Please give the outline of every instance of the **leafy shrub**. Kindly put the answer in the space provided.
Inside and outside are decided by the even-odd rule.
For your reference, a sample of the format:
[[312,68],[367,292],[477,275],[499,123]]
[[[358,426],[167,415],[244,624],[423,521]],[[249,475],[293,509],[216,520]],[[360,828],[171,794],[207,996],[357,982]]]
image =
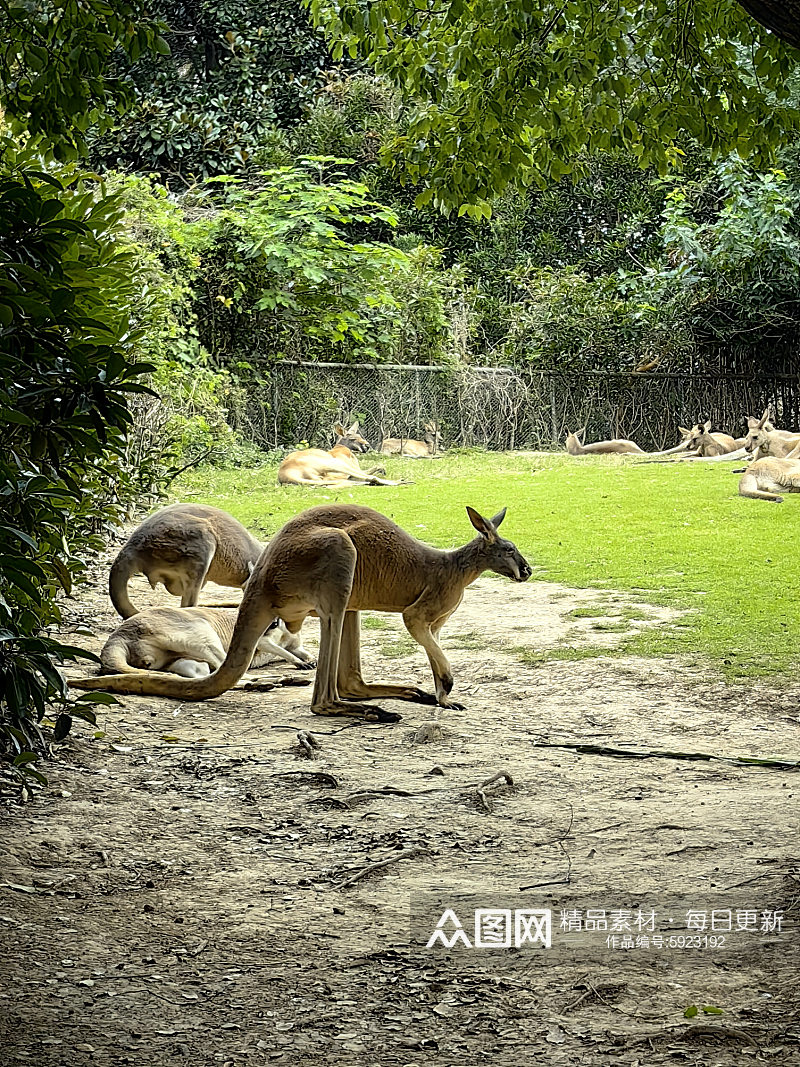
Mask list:
[[134,255],[119,241],[121,202],[94,178],[71,166],[52,167],[32,149],[21,149],[5,138],[0,161],[0,425],[4,446],[0,457],[0,496],[4,521],[0,527],[0,742],[16,752],[15,764],[30,771],[38,727],[49,704],[61,709],[55,722],[56,738],[66,735],[74,713],[90,719],[92,699],[68,700],[65,683],[51,662],[84,654],[43,635],[43,629],[60,619],[56,592],[68,592],[85,567],[86,555],[102,546],[101,533],[120,517],[128,500],[137,493],[136,476],[125,464],[129,398],[148,392],[138,379],[154,367],[142,361],[152,297],[140,291]]
[[288,162],[284,139],[276,129],[294,126],[312,101],[322,71],[331,63],[322,35],[312,27],[298,0],[206,0],[199,5],[156,0],[151,12],[170,24],[165,36],[170,55],[144,56],[120,63],[120,70],[135,86],[135,105],[105,130],[93,133],[92,158],[98,166],[158,173],[167,184],[182,185],[190,179],[241,171],[244,166],[264,167]]
[[383,362],[397,359],[431,361],[442,357],[446,330],[445,293],[451,283],[440,276],[437,252],[420,249],[407,252],[370,237],[371,230],[395,227],[395,214],[369,198],[367,186],[342,176],[336,160],[318,159],[265,172],[257,187],[224,177],[205,184],[205,199],[193,206],[188,198],[185,209],[197,218],[192,224],[193,245],[204,263],[198,285],[198,314],[201,339],[213,352],[224,352],[228,365],[249,364],[255,354],[263,359],[300,358]]
[[574,269],[560,270],[540,269],[519,273],[516,279],[519,301],[514,304],[511,326],[501,349],[499,360],[536,369],[593,370],[625,371],[662,369],[677,370],[683,367],[692,350],[692,337],[682,316],[681,298],[648,303],[639,289],[625,293],[624,277],[606,274],[592,280]]

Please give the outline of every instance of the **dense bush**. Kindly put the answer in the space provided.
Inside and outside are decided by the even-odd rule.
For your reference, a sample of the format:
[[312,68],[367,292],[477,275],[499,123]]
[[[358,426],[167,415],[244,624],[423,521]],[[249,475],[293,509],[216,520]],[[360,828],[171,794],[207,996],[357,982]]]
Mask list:
[[263,167],[290,161],[279,129],[294,126],[310,105],[324,70],[332,65],[321,33],[313,28],[299,0],[205,0],[189,3],[184,0],[154,0],[152,13],[169,25],[165,33],[170,55],[147,55],[120,63],[120,70],[135,86],[134,105],[109,128],[94,131],[91,141],[92,157],[96,165],[157,173],[165,183],[181,188],[194,179],[240,171],[245,166]]
[[196,288],[200,335],[204,344],[230,367],[244,369],[253,359],[266,363],[281,358],[330,359],[345,362],[439,362],[452,357],[447,311],[455,295],[455,276],[441,270],[437,252],[418,246],[406,251],[370,236],[390,232],[396,225],[395,213],[370,199],[367,187],[343,175],[336,159],[303,160],[296,166],[265,171],[257,185],[222,178],[205,183],[200,200],[187,196],[185,204],[193,246],[203,261]]
[[73,713],[91,718],[91,697],[68,702],[65,682],[50,661],[80,655],[42,633],[60,618],[56,592],[69,590],[84,568],[87,554],[102,546],[102,534],[139,490],[136,473],[124,463],[129,398],[146,390],[138,379],[153,368],[140,360],[147,331],[148,299],[137,284],[134,256],[120,244],[120,199],[74,167],[51,167],[32,150],[19,149],[6,137],[0,155],[0,428],[4,445],[0,458],[0,492],[3,520],[0,530],[0,743],[16,752],[16,765],[27,768],[39,736],[38,727],[49,705],[60,711],[55,723],[57,739],[67,733]]

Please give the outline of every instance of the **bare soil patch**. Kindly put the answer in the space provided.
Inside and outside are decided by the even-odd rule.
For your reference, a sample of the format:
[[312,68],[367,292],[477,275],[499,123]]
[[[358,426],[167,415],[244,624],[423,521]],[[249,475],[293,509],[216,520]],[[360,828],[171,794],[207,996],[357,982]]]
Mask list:
[[[546,958],[544,951],[429,951],[413,940],[408,904],[417,893],[474,894],[489,908],[497,898],[548,908],[574,892],[602,904],[653,893],[696,899],[744,882],[754,908],[769,898],[797,913],[798,772],[682,759],[613,759],[535,743],[581,743],[687,752],[800,758],[799,686],[729,686],[708,671],[677,661],[609,657],[525,665],[520,648],[618,641],[618,632],[597,630],[598,618],[579,614],[588,605],[631,607],[626,598],[532,582],[522,587],[484,578],[471,589],[445,633],[462,713],[383,701],[405,717],[396,727],[317,718],[308,711],[310,688],[231,692],[201,705],[131,696],[101,714],[97,732],[79,724],[49,767],[51,787],[24,806],[6,801],[0,895],[0,933],[5,981],[0,992],[2,1061],[45,1066],[135,1064],[527,1065],[800,1063],[796,940],[792,952],[716,955],[710,952]],[[431,686],[424,653],[408,649],[399,619],[382,615],[363,632],[366,674]],[[69,606],[67,629],[89,624],[99,646],[115,624],[99,568],[97,584]],[[501,770],[511,773],[514,785],[492,787],[490,813],[478,799],[476,786]],[[141,583],[133,592],[134,603],[174,602]],[[648,605],[633,625],[659,625],[670,613]],[[297,730],[311,731],[318,743],[312,761],[295,738]],[[691,1004],[719,1006],[725,1013],[683,1018]],[[368,864],[405,856],[344,886]],[[204,603],[231,595],[213,588]],[[258,674],[283,678],[285,665]]]

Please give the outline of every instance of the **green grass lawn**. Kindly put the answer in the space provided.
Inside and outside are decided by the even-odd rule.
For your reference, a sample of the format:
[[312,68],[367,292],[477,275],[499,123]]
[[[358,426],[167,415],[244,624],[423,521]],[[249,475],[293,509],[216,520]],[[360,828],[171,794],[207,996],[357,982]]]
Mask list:
[[[265,539],[304,508],[331,501],[363,503],[383,512],[420,539],[440,547],[453,547],[469,540],[473,532],[464,509],[468,503],[489,517],[505,506],[509,507],[502,533],[516,542],[534,568],[534,577],[577,587],[627,591],[647,602],[693,609],[676,623],[647,630],[623,643],[622,651],[648,655],[683,653],[718,666],[729,679],[785,672],[795,665],[800,628],[800,594],[795,540],[800,502],[790,495],[782,505],[739,498],[731,464],[647,464],[620,457],[587,457],[461,452],[430,462],[381,457],[389,476],[414,480],[398,487],[356,487],[346,491],[277,486],[275,465],[254,469],[225,471],[208,468],[187,473],[175,485],[175,498],[212,504],[227,510]],[[606,612],[598,606],[598,622]]]

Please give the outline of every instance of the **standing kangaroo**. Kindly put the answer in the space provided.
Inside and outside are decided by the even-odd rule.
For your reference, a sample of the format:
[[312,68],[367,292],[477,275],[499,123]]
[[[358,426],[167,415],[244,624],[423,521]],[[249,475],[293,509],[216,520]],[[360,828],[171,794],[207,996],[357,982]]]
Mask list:
[[436,454],[441,446],[441,436],[436,422],[430,422],[425,425],[422,440],[415,440],[403,438],[384,438],[381,445],[381,453],[388,455],[398,454],[410,458],[429,458]]
[[[309,614],[320,618],[320,648],[311,711],[320,715],[355,715],[395,722],[401,717],[370,705],[347,702],[384,697],[459,709],[464,707],[448,698],[454,683],[449,663],[437,640],[440,630],[462,601],[464,590],[487,569],[521,583],[531,576],[531,568],[513,543],[496,533],[506,509],[489,521],[468,506],[467,513],[479,536],[455,550],[438,550],[417,541],[387,517],[365,506],[334,504],[309,509],[288,522],[265,548],[246,587],[228,654],[215,673],[203,679],[187,681],[156,673],[122,674],[88,680],[87,688],[167,696],[185,700],[200,700],[218,696],[236,683],[249,664],[258,640],[273,618],[279,615],[295,633]],[[427,652],[435,684],[435,696],[413,686],[365,683],[360,670],[360,610],[375,610],[401,613],[408,632]]]
[[125,619],[138,613],[128,596],[128,581],[135,573],[145,573],[153,589],[160,581],[173,596],[180,596],[182,607],[196,606],[201,588],[209,581],[226,586],[243,587],[264,547],[239,522],[226,512],[214,507],[195,504],[175,504],[163,508],[145,520],[132,534],[112,564],[109,579],[109,592],[114,608]]
[[[233,634],[238,613],[236,609],[193,607],[184,608],[154,607],[139,612],[122,622],[109,637],[100,653],[101,667],[108,672],[135,673],[143,670],[168,671],[190,678],[207,675],[218,668],[224,660]],[[299,635],[290,633],[282,621],[276,618],[258,640],[252,665],[257,668],[275,657],[300,668],[314,668],[313,659],[303,647]],[[81,686],[80,681],[72,681],[72,685]]]
[[565,444],[566,450],[569,454],[574,456],[590,454],[643,454],[643,450],[633,441],[621,439],[604,440],[584,445],[581,440],[586,431],[585,425],[583,428],[567,435]]

